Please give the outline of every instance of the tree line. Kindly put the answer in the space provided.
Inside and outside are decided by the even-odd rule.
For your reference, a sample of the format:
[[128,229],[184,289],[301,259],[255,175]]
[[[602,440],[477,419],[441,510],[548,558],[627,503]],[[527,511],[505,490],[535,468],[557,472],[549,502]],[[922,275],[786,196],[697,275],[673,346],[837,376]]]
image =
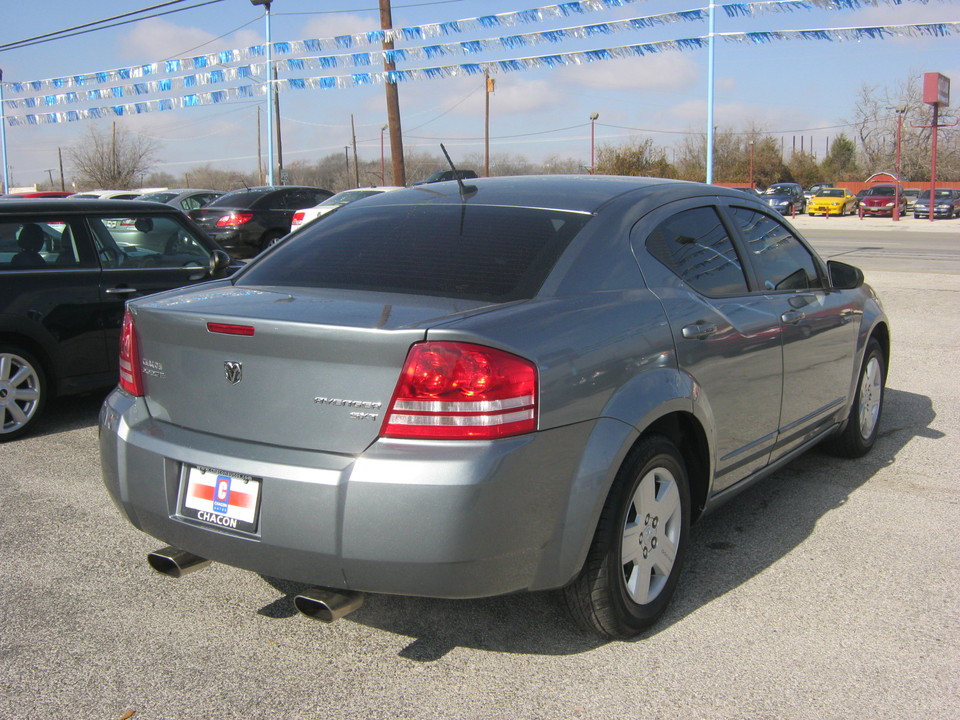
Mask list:
[[[788,157],[777,137],[761,127],[717,129],[714,134],[713,179],[720,183],[749,184],[751,179],[761,188],[775,182],[797,182],[807,187],[815,183],[861,180],[876,172],[895,172],[899,133],[901,180],[908,181],[930,180],[931,109],[921,102],[919,74],[894,87],[862,86],[858,91],[852,116],[843,123],[850,133],[842,132],[834,138],[825,157],[819,161],[811,151],[790,151]],[[114,123],[108,132],[91,124],[85,137],[67,150],[77,188],[192,187],[226,190],[264,184],[263,171],[240,172],[225,170],[210,164],[195,166],[180,176],[151,171],[162,151],[158,142],[129,132]],[[706,176],[706,134],[689,134],[674,148],[659,145],[648,139],[636,139],[620,144],[602,144],[597,148],[596,169],[597,174],[647,176],[703,181]],[[357,186],[393,184],[389,162],[382,176],[380,159],[353,163],[352,156],[334,153],[313,161],[295,161],[285,165],[286,183],[322,187],[334,192]],[[491,175],[574,174],[590,172],[582,160],[553,156],[534,163],[522,155],[493,154],[490,165]],[[936,176],[941,180],[960,181],[960,128],[940,130]],[[415,181],[448,166],[441,153],[413,152],[405,153],[406,177]],[[458,160],[458,167],[478,170],[483,167],[483,153],[475,153]],[[940,125],[948,126],[960,117],[954,108],[941,109]]]

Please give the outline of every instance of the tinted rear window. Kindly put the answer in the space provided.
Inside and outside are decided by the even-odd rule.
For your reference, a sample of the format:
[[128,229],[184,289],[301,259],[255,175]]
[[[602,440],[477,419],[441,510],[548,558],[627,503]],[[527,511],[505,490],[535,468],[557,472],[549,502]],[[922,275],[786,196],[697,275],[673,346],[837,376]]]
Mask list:
[[226,194],[211,202],[207,207],[251,207],[253,203],[266,195],[268,191],[239,191]]
[[563,251],[591,216],[555,210],[503,207],[449,205],[356,207],[348,206],[290,239],[243,274],[237,285],[255,285],[335,288],[431,295],[496,302],[533,297]]

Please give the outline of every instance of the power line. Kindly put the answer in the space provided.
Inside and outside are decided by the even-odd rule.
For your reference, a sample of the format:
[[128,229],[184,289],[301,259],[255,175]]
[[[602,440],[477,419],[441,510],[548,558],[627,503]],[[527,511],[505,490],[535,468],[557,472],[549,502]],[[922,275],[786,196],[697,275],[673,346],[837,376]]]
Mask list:
[[171,0],[163,3],[127,13],[45,34],[22,40],[0,45],[0,52],[7,50],[18,49],[81,35],[97,31],[121,26],[139,21],[163,16],[218,3],[225,0],[206,0],[190,6],[142,16],[116,22],[111,21],[127,18],[161,8],[189,1],[190,0]]

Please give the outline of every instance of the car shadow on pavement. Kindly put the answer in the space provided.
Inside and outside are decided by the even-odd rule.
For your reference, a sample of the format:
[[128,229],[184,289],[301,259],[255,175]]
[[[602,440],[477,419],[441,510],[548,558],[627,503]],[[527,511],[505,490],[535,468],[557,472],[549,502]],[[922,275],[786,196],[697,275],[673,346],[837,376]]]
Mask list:
[[35,427],[29,432],[29,436],[45,436],[96,426],[100,409],[110,390],[106,390],[73,396],[69,396],[53,399],[43,412],[42,416],[37,419]]
[[[887,388],[880,436],[871,454],[856,460],[838,459],[816,449],[800,457],[697,523],[692,529],[685,568],[672,604],[656,626],[632,641],[640,642],[661,632],[758,575],[802,544],[811,535],[822,516],[844,505],[851,493],[870,481],[882,469],[894,463],[900,450],[914,437],[941,438],[945,435],[929,427],[936,415],[929,397]],[[415,661],[433,662],[459,646],[495,652],[553,655],[578,654],[602,646],[607,642],[576,628],[567,617],[558,593],[528,593],[478,600],[446,600],[368,594],[364,605],[341,622],[352,622],[412,638],[399,656]],[[308,586],[264,577],[284,595],[259,611],[272,618],[296,615],[292,597]]]

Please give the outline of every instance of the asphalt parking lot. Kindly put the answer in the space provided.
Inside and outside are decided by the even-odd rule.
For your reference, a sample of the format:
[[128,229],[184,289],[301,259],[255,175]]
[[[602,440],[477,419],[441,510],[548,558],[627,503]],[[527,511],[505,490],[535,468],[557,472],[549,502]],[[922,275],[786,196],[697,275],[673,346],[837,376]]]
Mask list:
[[[522,595],[478,601],[446,601],[370,595],[361,610],[330,626],[296,615],[291,597],[303,587],[216,565],[178,581],[148,569],[144,556],[161,545],[133,529],[112,506],[100,482],[95,420],[102,395],[59,402],[36,435],[0,447],[0,598],[0,717],[13,719],[376,718],[837,718],[960,718],[960,494],[956,481],[960,460],[960,390],[955,376],[960,340],[950,321],[960,316],[960,275],[950,265],[919,261],[896,270],[880,261],[865,270],[892,320],[893,352],[880,439],[870,456],[845,462],[813,450],[694,527],[686,570],[672,606],[656,628],[632,642],[600,642],[569,625],[553,595]],[[889,219],[798,218],[799,228],[868,229],[895,241]],[[960,220],[931,223],[910,218],[896,229],[906,233],[935,231],[960,242]]]

